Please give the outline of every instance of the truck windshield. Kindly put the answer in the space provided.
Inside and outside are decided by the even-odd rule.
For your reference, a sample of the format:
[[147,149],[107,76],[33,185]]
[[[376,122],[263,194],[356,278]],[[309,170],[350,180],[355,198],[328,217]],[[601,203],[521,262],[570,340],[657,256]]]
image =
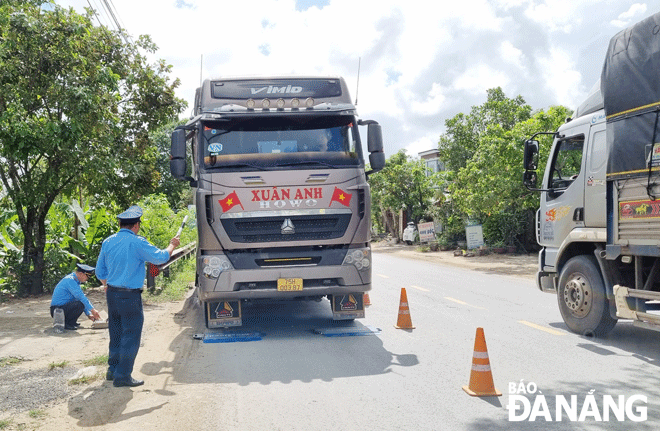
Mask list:
[[581,171],[582,163],[584,140],[584,135],[581,135],[561,140],[558,144],[554,161],[551,168],[551,188],[556,189],[565,189],[577,178]]
[[204,168],[213,170],[288,169],[324,169],[362,165],[362,157],[354,117],[328,117],[262,118],[228,122],[206,122],[202,123],[201,138]]

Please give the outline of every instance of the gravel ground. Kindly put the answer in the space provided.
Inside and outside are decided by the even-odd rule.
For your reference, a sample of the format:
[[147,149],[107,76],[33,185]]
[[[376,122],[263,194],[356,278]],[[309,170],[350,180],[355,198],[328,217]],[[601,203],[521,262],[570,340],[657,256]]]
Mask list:
[[79,388],[68,384],[68,380],[77,373],[77,369],[73,367],[59,367],[51,369],[24,370],[11,365],[0,367],[0,404],[2,413],[22,412],[42,408],[62,399],[70,397]]

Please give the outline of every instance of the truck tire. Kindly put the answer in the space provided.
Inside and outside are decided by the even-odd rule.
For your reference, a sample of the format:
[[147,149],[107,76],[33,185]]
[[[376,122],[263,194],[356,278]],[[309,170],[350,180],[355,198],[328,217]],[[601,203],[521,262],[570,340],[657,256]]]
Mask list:
[[583,335],[604,336],[610,332],[618,321],[610,316],[609,309],[609,300],[606,293],[604,283],[595,257],[582,255],[571,258],[562,269],[558,283],[557,295],[560,312],[564,321],[571,331]]

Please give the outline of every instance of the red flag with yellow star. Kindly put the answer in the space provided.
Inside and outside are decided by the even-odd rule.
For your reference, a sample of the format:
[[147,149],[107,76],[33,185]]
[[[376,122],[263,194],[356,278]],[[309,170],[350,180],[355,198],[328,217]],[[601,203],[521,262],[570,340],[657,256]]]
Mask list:
[[336,201],[347,207],[350,205],[350,201],[352,196],[352,194],[347,193],[339,188],[335,187],[330,203],[331,205],[333,201]]
[[223,212],[227,212],[228,211],[232,208],[237,205],[240,205],[242,209],[244,209],[236,193],[236,191],[231,192],[225,199],[219,200],[219,202],[222,208]]

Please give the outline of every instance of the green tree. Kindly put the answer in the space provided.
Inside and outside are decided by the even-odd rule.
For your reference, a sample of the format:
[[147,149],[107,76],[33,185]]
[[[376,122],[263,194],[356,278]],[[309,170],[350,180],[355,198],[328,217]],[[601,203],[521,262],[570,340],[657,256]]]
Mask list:
[[[469,114],[460,113],[446,122],[447,130],[440,138],[439,145],[441,157],[450,171],[448,175],[452,180],[448,187],[451,197],[451,205],[444,206],[439,213],[443,222],[452,227],[449,237],[455,238],[461,228],[459,220],[465,223],[468,219],[483,223],[485,240],[490,243],[501,242],[513,245],[524,232],[533,228],[531,221],[538,205],[538,194],[527,190],[522,184],[523,141],[536,132],[556,130],[572,112],[568,108],[558,106],[532,113],[531,108],[520,95],[513,99],[507,98],[500,88],[488,90],[487,100],[483,105],[473,106]],[[548,137],[540,137],[548,141],[541,148],[540,160],[541,170],[550,148]]]
[[472,106],[470,114],[460,113],[450,119],[445,121],[446,131],[440,138],[438,147],[439,151],[439,157],[445,164],[448,170],[456,172],[466,166],[467,162],[472,158],[479,148],[481,139],[491,127],[498,126],[504,131],[511,130],[516,124],[529,118],[532,110],[530,106],[526,104],[521,95],[513,99],[507,98],[501,88],[487,89],[487,101],[482,105]]
[[142,195],[150,193],[160,180],[156,167],[157,149],[151,140],[149,132],[174,119],[186,104],[173,94],[180,81],[168,79],[171,68],[162,61],[150,64],[146,57],[157,50],[148,36],[141,36],[134,42],[125,42],[120,34],[92,24],[90,10],[84,16],[50,3],[49,7],[42,9],[43,1],[4,0],[0,4],[0,178],[16,212],[23,236],[20,294],[40,294],[43,290],[44,252],[46,241],[46,217],[58,194],[69,195],[79,186],[99,202],[114,202],[124,208]]
[[434,200],[435,181],[436,176],[426,176],[426,166],[422,161],[413,159],[406,155],[405,150],[401,150],[388,159],[384,168],[370,177],[370,184],[372,192],[372,205],[374,209],[373,213],[378,214],[387,209],[396,210],[405,209],[410,219],[416,223],[421,220]]
[[[175,128],[180,125],[185,124],[186,121],[176,120],[162,126],[152,134],[152,138],[157,148],[157,152],[158,156],[156,166],[159,176],[159,180],[155,192],[156,193],[164,194],[167,198],[169,205],[172,209],[182,209],[193,203],[193,191],[188,182],[182,181],[171,176],[170,169],[170,160],[169,156],[171,143],[171,135]],[[188,168],[191,172],[191,164],[189,163]]]
[[[536,209],[538,205],[538,194],[527,190],[522,184],[522,172],[523,142],[536,132],[556,130],[572,112],[567,108],[559,106],[535,113],[531,118],[516,124],[507,131],[498,123],[487,128],[480,138],[473,156],[466,162],[466,166],[457,171],[454,181],[449,188],[453,199],[458,207],[470,217],[479,220],[491,214],[516,209]],[[541,160],[546,160],[550,145],[543,145],[544,152]]]

